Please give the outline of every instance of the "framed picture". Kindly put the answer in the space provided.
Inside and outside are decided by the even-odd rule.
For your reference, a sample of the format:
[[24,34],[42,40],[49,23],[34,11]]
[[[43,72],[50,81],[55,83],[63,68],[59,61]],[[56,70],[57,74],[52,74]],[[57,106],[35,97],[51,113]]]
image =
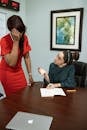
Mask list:
[[4,8],[9,9],[16,11],[19,11],[20,9],[20,3],[12,0],[0,0],[0,6]]
[[82,29],[83,13],[83,8],[75,8],[77,9],[59,10],[51,11],[51,36],[49,37],[51,37],[50,41],[51,39],[50,48],[52,50],[73,50],[71,51],[76,50],[81,51],[81,45],[82,33]]

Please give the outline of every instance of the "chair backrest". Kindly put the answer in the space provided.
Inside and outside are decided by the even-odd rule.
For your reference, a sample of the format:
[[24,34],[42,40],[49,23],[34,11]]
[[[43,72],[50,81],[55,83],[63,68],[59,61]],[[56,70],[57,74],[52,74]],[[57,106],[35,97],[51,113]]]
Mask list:
[[75,67],[75,75],[77,86],[78,87],[87,87],[87,63],[81,62],[82,61],[77,61],[73,63]]

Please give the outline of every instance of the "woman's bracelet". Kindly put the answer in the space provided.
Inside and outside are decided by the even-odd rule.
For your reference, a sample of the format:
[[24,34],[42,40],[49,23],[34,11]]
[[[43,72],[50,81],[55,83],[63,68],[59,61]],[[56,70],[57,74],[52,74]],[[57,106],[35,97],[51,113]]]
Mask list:
[[29,76],[32,76],[32,73],[28,73]]

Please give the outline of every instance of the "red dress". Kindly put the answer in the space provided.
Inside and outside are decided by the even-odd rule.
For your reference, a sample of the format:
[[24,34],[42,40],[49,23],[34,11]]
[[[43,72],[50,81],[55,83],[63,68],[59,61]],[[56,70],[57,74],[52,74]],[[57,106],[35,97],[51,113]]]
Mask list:
[[4,58],[4,54],[5,55],[11,52],[13,46],[13,42],[11,38],[10,34],[8,34],[2,38],[0,42],[1,48],[1,53],[2,59],[0,63],[0,79],[6,93],[6,95],[8,95],[12,93],[17,91],[18,90],[27,86],[27,82],[23,71],[21,63],[22,59],[22,58],[25,54],[31,50],[31,48],[29,44],[28,43],[28,39],[26,35],[24,35],[24,43],[23,52],[21,55],[20,51],[21,50],[19,50],[17,63],[15,67],[12,67],[7,64]]

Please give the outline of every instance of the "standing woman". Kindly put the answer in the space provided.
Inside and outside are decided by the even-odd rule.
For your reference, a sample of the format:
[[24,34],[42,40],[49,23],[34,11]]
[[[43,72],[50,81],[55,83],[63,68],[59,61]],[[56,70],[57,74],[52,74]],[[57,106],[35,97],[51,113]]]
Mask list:
[[0,42],[1,48],[1,53],[2,59],[0,65],[0,79],[6,93],[6,95],[10,95],[10,94],[19,90],[27,86],[27,82],[23,71],[21,63],[22,61],[22,57],[24,57],[25,64],[27,68],[27,70],[29,74],[29,83],[32,84],[33,82],[32,74],[31,69],[31,62],[29,54],[29,52],[31,49],[30,45],[29,44],[27,36],[25,34],[26,29],[24,24],[22,20],[19,16],[15,15],[9,17],[7,21],[7,26],[10,33],[6,35],[3,37],[2,38]]

